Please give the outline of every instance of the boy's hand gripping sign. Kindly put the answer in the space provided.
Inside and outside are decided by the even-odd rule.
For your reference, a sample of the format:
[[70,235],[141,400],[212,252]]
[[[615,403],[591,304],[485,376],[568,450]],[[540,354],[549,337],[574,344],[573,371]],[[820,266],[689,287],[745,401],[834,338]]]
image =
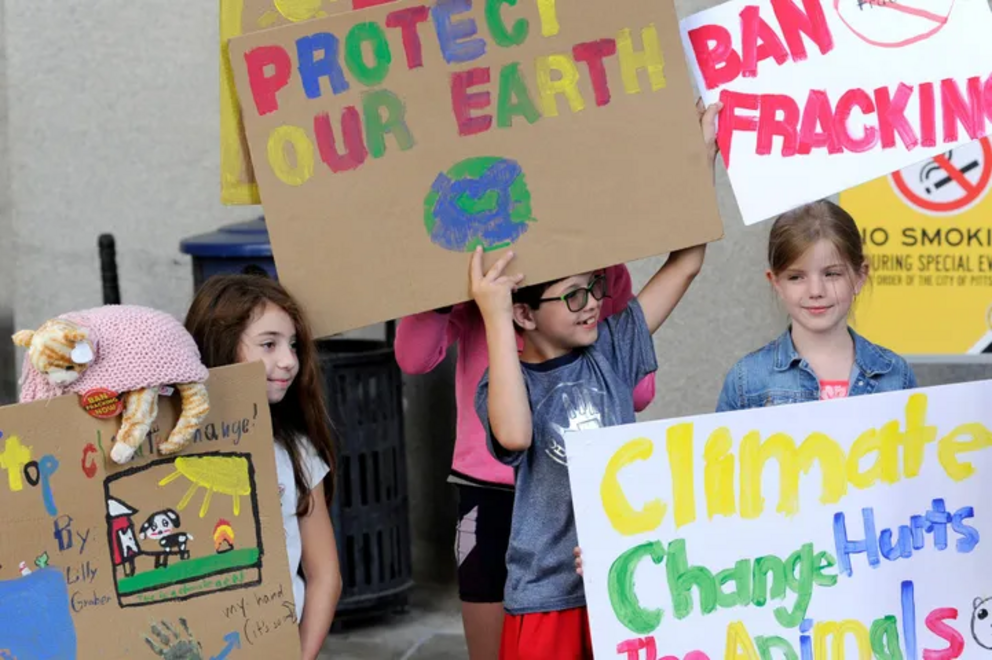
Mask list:
[[992,658],[992,524],[988,480],[992,470],[992,380],[812,403],[787,405],[578,432],[566,437],[568,464],[596,658],[627,660],[945,660]]
[[723,235],[673,6],[657,0],[431,0],[424,2],[406,0],[240,36],[228,45],[250,151],[280,278],[309,309],[319,336],[467,300],[467,253],[481,245],[489,254],[512,245],[517,256],[512,267],[534,283],[715,240]]
[[706,104],[719,100],[725,104],[719,119],[719,144],[745,223],[753,224],[797,206],[830,195],[981,138],[992,130],[992,13],[984,0],[734,0],[682,20],[683,43]]

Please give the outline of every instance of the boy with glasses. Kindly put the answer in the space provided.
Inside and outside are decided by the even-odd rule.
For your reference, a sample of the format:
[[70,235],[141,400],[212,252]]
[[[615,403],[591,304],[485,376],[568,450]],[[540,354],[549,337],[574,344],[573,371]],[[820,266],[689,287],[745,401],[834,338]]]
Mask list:
[[[486,432],[489,449],[495,458],[514,467],[516,486],[504,598],[505,615],[500,652],[500,660],[582,660],[593,657],[583,586],[573,561],[577,538],[569,486],[564,437],[569,432],[636,422],[632,392],[637,382],[657,369],[652,336],[675,308],[702,267],[705,244],[674,252],[625,310],[599,323],[600,302],[607,291],[601,274],[587,273],[517,290],[524,275],[508,276],[502,273],[514,255],[509,251],[484,275],[481,249],[474,253],[470,272],[472,295],[484,319],[490,366],[483,376],[476,395],[476,410]],[[715,119],[721,105],[714,104],[700,117],[711,161],[716,157]],[[523,351],[517,350],[517,331],[523,335]]]

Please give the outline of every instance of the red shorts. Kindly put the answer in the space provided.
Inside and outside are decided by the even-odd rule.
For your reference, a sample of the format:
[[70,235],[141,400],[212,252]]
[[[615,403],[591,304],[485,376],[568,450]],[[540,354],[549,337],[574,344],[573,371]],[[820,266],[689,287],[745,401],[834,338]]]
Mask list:
[[505,614],[500,649],[499,660],[593,660],[593,653],[587,608],[581,607],[560,611],[516,615]]

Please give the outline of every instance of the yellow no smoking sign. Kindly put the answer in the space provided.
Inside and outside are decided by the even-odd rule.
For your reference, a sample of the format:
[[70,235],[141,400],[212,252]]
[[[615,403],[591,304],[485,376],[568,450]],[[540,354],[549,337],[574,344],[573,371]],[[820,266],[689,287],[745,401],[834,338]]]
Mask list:
[[857,330],[872,340],[903,354],[945,354],[992,353],[992,194],[992,144],[987,137],[840,194],[840,203],[859,223],[870,260],[872,280],[855,311],[854,323]]

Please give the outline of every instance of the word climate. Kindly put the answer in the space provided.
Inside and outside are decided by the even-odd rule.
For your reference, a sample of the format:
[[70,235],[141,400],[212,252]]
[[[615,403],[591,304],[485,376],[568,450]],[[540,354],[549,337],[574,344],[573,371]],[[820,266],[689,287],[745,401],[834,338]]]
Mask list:
[[[747,432],[740,442],[737,456],[732,452],[733,440],[727,427],[716,428],[710,435],[703,448],[705,501],[707,517],[739,515],[743,519],[758,519],[766,509],[762,490],[763,474],[767,463],[774,459],[780,471],[776,512],[791,517],[799,512],[799,480],[817,464],[821,475],[819,502],[825,505],[838,503],[852,487],[863,491],[880,484],[890,484],[919,476],[927,444],[937,442],[937,459],[949,479],[959,482],[975,474],[975,466],[960,459],[959,455],[992,447],[992,431],[980,423],[962,424],[937,440],[937,427],[926,423],[927,395],[914,393],[906,402],[904,428],[897,419],[860,433],[846,452],[839,442],[824,433],[812,432],[799,444],[786,433],[774,433],[763,439],[758,431]],[[625,495],[618,477],[623,467],[651,458],[655,443],[643,437],[627,443],[614,454],[607,465],[601,485],[601,496],[605,512],[614,528],[621,534],[632,535],[657,530],[667,514],[668,504],[659,499],[648,502],[641,510],[634,509]],[[694,465],[694,430],[691,422],[669,426],[666,435],[667,455],[671,475],[674,522],[677,529],[698,520]]]

